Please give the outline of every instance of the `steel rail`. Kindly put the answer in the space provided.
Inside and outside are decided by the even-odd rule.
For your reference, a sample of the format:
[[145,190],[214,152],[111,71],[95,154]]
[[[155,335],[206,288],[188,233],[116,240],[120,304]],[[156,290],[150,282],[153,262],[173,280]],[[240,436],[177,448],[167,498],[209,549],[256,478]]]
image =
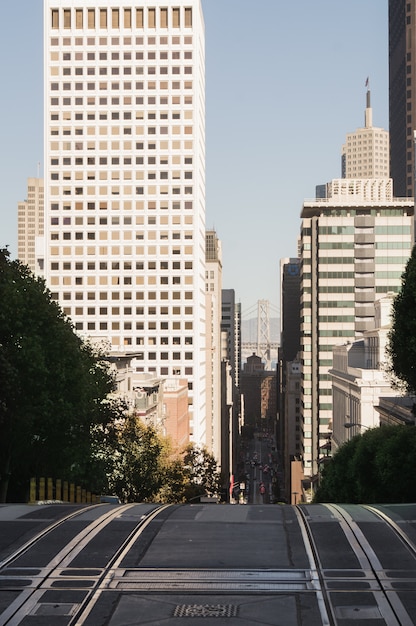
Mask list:
[[361,564],[367,561],[366,567],[371,570],[377,582],[382,593],[381,597],[375,594],[375,599],[381,614],[389,626],[414,626],[414,622],[408,614],[399,597],[395,592],[386,592],[382,581],[378,573],[384,569],[375,552],[357,523],[346,510],[339,505],[333,504],[325,504],[324,506],[330,510],[337,519],[345,535]]
[[[41,567],[38,575],[39,581],[31,587],[25,589],[8,607],[0,616],[0,626],[17,626],[37,603],[39,599],[44,592],[43,585],[51,577],[58,567],[62,566],[77,555],[101,530],[123,511],[127,510],[135,505],[129,504],[113,508],[87,526],[81,531],[45,566]],[[35,545],[63,523],[76,516],[72,514],[53,524],[43,532],[38,534],[7,559],[7,565],[12,564],[16,559]],[[79,516],[87,510],[85,508],[77,512]]]
[[305,514],[297,504],[294,508],[298,521],[310,566],[311,578],[314,585],[319,609],[322,621],[322,626],[333,626],[336,622],[334,617],[332,605],[328,594],[323,583],[322,569],[316,544]]
[[15,551],[0,562],[0,571],[9,565],[29,549],[37,542],[48,534],[67,521],[95,507],[97,505],[93,505],[80,509],[79,509],[61,518],[35,535]]
[[416,545],[400,527],[395,521],[384,512],[370,505],[361,505],[366,509],[374,514],[380,518],[395,532],[399,539],[403,542],[405,546],[411,553],[416,558]]
[[149,513],[140,521],[138,525],[129,535],[108,562],[102,574],[98,577],[94,588],[90,590],[85,599],[80,605],[77,611],[68,623],[68,626],[82,626],[100,598],[103,591],[108,588],[116,570],[126,555],[143,532],[147,527],[160,513],[169,508],[172,508],[176,505],[168,504],[163,504]]

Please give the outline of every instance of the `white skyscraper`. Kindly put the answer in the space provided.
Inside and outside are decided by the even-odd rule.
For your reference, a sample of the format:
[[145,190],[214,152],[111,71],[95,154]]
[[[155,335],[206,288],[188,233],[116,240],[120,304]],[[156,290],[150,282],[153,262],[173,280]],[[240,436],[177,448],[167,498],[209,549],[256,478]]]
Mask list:
[[354,132],[347,134],[345,143],[342,148],[342,178],[389,178],[389,132],[373,125],[370,88],[366,94],[365,125]]
[[161,0],[44,0],[45,74],[45,277],[51,290],[81,335],[108,343],[112,352],[135,355],[133,365],[137,372],[150,372],[163,378],[188,378],[193,440],[205,443],[205,91],[205,47],[203,18],[200,0],[177,0],[174,4]]
[[44,227],[44,181],[40,178],[30,177],[27,182],[27,199],[18,203],[18,256],[19,260],[30,268],[32,272],[41,273],[43,268],[37,264],[37,242],[39,238],[43,239]]

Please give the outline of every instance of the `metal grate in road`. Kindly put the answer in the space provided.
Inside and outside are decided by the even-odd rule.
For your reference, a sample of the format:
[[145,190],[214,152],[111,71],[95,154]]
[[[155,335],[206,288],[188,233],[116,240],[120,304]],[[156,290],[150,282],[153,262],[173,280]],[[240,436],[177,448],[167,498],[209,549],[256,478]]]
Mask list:
[[222,618],[237,617],[238,613],[238,609],[237,605],[229,604],[222,605],[222,604],[213,605],[205,604],[184,604],[180,605],[177,605],[174,612],[173,617],[186,618],[190,617],[191,618],[201,617]]
[[229,592],[273,592],[314,590],[315,586],[311,578],[311,573],[306,570],[200,570],[196,569],[170,570],[156,570],[136,569],[120,570],[115,571],[108,588],[129,591],[164,592],[180,590],[184,591]]

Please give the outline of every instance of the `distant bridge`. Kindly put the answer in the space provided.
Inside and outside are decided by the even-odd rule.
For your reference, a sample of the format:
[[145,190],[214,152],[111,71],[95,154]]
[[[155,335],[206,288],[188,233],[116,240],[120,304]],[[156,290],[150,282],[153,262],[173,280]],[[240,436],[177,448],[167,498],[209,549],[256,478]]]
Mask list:
[[259,300],[257,304],[257,339],[255,342],[251,341],[242,343],[242,360],[244,361],[254,353],[261,358],[265,365],[265,370],[271,370],[271,364],[273,360],[277,361],[277,354],[279,343],[270,341],[270,316],[269,311],[270,303],[266,300]]

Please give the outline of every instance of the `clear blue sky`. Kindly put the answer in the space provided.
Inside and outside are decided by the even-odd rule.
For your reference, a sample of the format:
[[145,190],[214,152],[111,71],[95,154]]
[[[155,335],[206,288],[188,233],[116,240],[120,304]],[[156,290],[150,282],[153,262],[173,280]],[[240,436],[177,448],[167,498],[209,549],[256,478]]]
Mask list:
[[[387,0],[256,0],[202,0],[206,29],[206,52],[207,228],[215,228],[223,246],[223,288],[235,289],[237,300],[242,303],[243,317],[256,306],[258,300],[270,300],[272,314],[279,305],[279,259],[296,255],[302,200],[314,197],[315,186],[340,176],[340,153],[346,134],[364,125],[366,78],[370,78],[374,125],[388,129],[388,53]],[[0,105],[0,246],[8,245],[13,257],[17,252],[17,203],[26,197],[27,177],[37,175],[38,163],[43,163],[43,99],[42,0],[3,0],[0,34],[0,65],[2,92]]]

